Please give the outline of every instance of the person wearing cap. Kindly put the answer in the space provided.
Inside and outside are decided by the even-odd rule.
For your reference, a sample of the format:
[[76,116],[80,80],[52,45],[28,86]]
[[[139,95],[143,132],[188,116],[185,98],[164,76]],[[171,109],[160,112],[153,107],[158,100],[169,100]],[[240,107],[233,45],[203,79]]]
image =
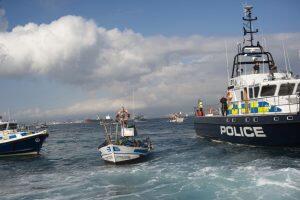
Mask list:
[[255,65],[253,66],[254,72],[255,74],[259,74],[259,63],[256,59],[255,61]]

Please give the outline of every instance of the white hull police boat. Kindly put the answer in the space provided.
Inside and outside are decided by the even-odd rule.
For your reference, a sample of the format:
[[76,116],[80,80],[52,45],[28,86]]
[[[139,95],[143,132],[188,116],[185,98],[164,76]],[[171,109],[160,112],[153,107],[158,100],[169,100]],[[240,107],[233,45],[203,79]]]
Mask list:
[[18,131],[17,127],[17,123],[13,122],[4,122],[0,121],[0,157],[5,156],[24,155],[35,154],[39,154],[40,151],[42,147],[43,143],[48,136],[48,134],[47,130],[43,130],[38,132],[26,131]]
[[246,23],[246,27],[244,27],[244,37],[249,35],[248,44],[243,46],[239,45],[239,53],[234,57],[232,73],[227,90],[225,99],[222,103],[223,115],[214,115],[206,116],[201,101],[198,106],[194,123],[196,132],[199,136],[232,143],[260,146],[300,146],[300,126],[299,103],[300,81],[298,77],[293,75],[287,65],[285,73],[278,71],[272,56],[270,52],[265,51],[258,41],[256,45],[253,44],[253,36],[258,30],[252,31],[252,22],[258,18],[252,18],[251,14],[252,6],[245,6],[245,16],[243,19]]
[[115,122],[108,121],[101,124],[104,128],[105,134],[105,140],[98,148],[99,151],[103,160],[112,163],[116,164],[134,161],[138,160],[149,155],[152,149],[152,144],[149,138],[142,140],[137,139],[137,133],[135,125],[128,126],[123,120],[119,120],[121,121]]

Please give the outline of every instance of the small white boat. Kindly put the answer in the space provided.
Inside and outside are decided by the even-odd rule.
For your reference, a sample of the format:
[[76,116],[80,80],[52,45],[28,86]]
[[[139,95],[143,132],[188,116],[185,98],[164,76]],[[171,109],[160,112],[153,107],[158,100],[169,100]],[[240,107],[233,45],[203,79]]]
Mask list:
[[140,146],[135,147],[135,146],[118,145],[112,143],[99,148],[99,150],[101,154],[102,159],[108,162],[114,163],[118,163],[131,161],[139,159],[146,156],[150,153],[150,149],[147,143],[144,147]]
[[100,124],[104,127],[105,133],[105,140],[98,148],[99,151],[103,160],[108,162],[117,164],[137,160],[146,156],[149,155],[152,149],[152,144],[149,138],[141,140],[136,138],[137,134],[136,129],[134,125],[128,126],[123,123],[116,122],[112,121],[107,121]]
[[184,119],[183,117],[178,117],[174,119],[170,119],[169,122],[176,123],[183,123]]
[[169,118],[169,122],[174,123],[183,123],[184,119],[184,117],[180,111],[179,113],[175,113],[171,114]]

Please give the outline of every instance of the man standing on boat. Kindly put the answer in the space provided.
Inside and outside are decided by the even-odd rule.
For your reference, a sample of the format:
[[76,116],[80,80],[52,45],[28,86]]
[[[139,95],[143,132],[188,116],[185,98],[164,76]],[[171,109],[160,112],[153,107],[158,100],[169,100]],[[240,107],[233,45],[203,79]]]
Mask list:
[[122,126],[127,126],[128,119],[130,118],[130,114],[129,114],[128,110],[123,107],[117,112],[116,119]]
[[260,72],[259,67],[259,61],[258,63],[257,59],[253,60],[255,61],[255,65],[253,66],[254,72],[255,74],[259,74],[259,70]]
[[221,106],[222,116],[226,116],[227,114],[227,108],[228,110],[227,102],[227,98],[226,97],[222,97],[220,100]]

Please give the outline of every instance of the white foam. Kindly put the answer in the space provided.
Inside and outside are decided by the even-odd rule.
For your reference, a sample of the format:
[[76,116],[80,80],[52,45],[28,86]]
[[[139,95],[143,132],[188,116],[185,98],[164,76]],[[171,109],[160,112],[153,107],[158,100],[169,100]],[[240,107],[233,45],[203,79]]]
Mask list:
[[284,188],[288,188],[293,189],[299,191],[300,191],[300,187],[299,186],[291,185],[291,183],[279,181],[272,180],[264,178],[259,178],[256,185],[259,186],[271,185],[278,186]]

